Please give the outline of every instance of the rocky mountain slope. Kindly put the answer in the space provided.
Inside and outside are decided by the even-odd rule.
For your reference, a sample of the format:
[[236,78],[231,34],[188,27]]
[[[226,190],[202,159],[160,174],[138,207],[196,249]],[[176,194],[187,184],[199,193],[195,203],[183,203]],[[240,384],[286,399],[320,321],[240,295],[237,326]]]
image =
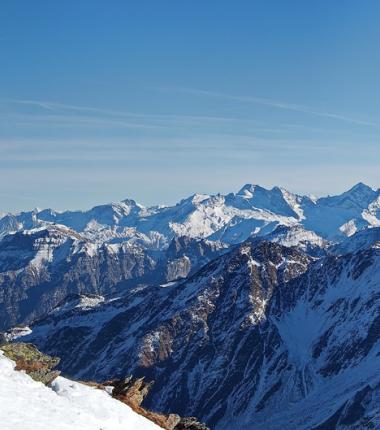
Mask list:
[[287,246],[293,246],[314,257],[321,257],[330,249],[334,252],[345,252],[339,245],[356,232],[375,231],[380,222],[380,190],[375,191],[363,184],[359,184],[339,196],[316,199],[304,196],[298,196],[278,187],[268,190],[256,185],[246,185],[236,194],[210,196],[194,195],[171,207],[160,206],[145,208],[131,200],[95,207],[88,211],[74,211],[58,212],[50,209],[4,215],[0,220],[0,330],[19,324],[25,324],[49,311],[71,294],[86,294],[114,295],[136,286],[170,282],[190,275],[209,261],[250,237],[260,237]]
[[[14,328],[7,333],[7,339],[21,339],[34,343],[45,352],[61,358],[60,369],[65,376],[102,383],[115,378],[122,380],[131,374],[146,381],[150,388],[143,400],[143,407],[156,411],[197,417],[215,430],[240,429],[350,430],[379,428],[380,424],[380,192],[359,184],[341,195],[317,199],[293,194],[276,187],[271,190],[248,184],[235,194],[210,196],[195,195],[171,207],[145,208],[130,200],[115,204],[99,206],[85,212],[34,211],[4,216],[0,221],[0,329]],[[30,322],[30,328],[13,327]]]
[[44,351],[61,357],[61,369],[67,374],[80,378],[93,377],[100,381],[111,377],[132,373],[155,382],[143,405],[151,409],[197,416],[213,429],[245,428],[250,429],[370,429],[380,425],[380,277],[380,249],[373,247],[343,256],[328,256],[315,261],[294,249],[259,240],[244,243],[229,253],[211,262],[187,280],[166,286],[136,288],[117,300],[89,305],[85,296],[66,303],[34,326],[25,339],[35,343]]
[[109,296],[141,284],[146,285],[152,283],[166,283],[178,278],[184,278],[209,261],[224,252],[226,248],[222,243],[186,238],[174,238],[167,248],[161,251],[149,250],[140,245],[127,242],[121,243],[96,245],[75,231],[64,226],[51,225],[7,235],[0,242],[0,330],[21,323],[27,323],[44,314],[56,306],[70,294],[87,293]]

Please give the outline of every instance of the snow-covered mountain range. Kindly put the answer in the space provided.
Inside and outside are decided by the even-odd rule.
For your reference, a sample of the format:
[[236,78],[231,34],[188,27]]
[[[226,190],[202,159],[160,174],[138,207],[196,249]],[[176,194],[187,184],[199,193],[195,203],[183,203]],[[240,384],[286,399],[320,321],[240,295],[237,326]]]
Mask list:
[[360,183],[338,196],[317,198],[297,195],[278,187],[268,190],[258,185],[247,184],[236,193],[210,196],[197,194],[182,200],[174,206],[156,206],[146,208],[132,200],[98,206],[86,211],[71,211],[59,212],[49,209],[4,215],[0,220],[0,235],[5,235],[13,231],[29,230],[54,223],[62,225],[97,243],[127,241],[155,248],[160,248],[168,244],[173,237],[184,236],[217,240],[232,244],[241,242],[252,235],[264,235],[272,231],[279,225],[291,226],[299,225],[325,239],[334,241],[364,228],[380,226],[380,192]]
[[232,429],[279,430],[287,427],[299,430],[319,429],[377,429],[380,423],[380,249],[376,247],[341,256],[329,256],[316,260],[295,249],[256,239],[244,243],[209,263],[193,276],[183,281],[162,285],[134,288],[120,298],[105,300],[101,297],[73,296],[32,327],[31,332],[13,335],[24,341],[32,342],[45,352],[62,357],[61,368],[65,374],[81,379],[92,378],[101,381],[131,373],[155,382],[144,404],[149,409],[196,416],[214,429]]
[[[270,429],[293,428],[297,430],[380,429],[380,192],[360,183],[339,196],[317,198],[296,195],[278,187],[268,190],[256,185],[246,185],[238,192],[225,195],[194,195],[173,206],[144,207],[131,200],[95,207],[91,210],[58,212],[50,209],[4,215],[0,220],[0,329],[9,330],[7,337],[35,343],[43,352],[59,356],[63,373],[74,378],[102,381],[131,374],[155,382],[143,404],[151,410],[185,416],[194,415],[213,429]],[[27,323],[29,328],[14,328]]]
[[239,192],[225,195],[194,195],[170,207],[161,206],[145,208],[131,200],[95,207],[88,211],[73,211],[59,212],[49,209],[4,215],[0,220],[0,330],[19,323],[28,323],[55,307],[69,294],[86,293],[108,295],[141,284],[162,283],[186,277],[223,252],[249,238],[260,237],[287,246],[295,246],[312,256],[319,257],[329,252],[339,252],[354,246],[355,241],[344,242],[357,232],[362,234],[362,241],[380,227],[380,193],[363,184],[358,184],[340,196],[317,198],[296,195],[277,187],[267,190],[257,185],[245,185]]

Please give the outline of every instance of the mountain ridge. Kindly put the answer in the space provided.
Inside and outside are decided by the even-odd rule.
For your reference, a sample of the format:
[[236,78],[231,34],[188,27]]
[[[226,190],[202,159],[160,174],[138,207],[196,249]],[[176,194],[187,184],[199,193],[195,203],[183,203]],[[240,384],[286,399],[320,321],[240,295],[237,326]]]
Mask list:
[[128,198],[120,202],[96,206],[86,211],[56,211],[52,209],[36,210],[14,214],[7,214],[0,219],[0,237],[15,231],[30,229],[40,225],[62,224],[77,231],[88,234],[92,231],[101,236],[101,232],[110,238],[143,235],[146,241],[157,247],[167,246],[169,240],[176,236],[186,235],[196,238],[205,238],[217,235],[234,220],[235,225],[250,220],[255,221],[256,225],[253,231],[247,232],[243,240],[269,226],[302,224],[305,228],[313,231],[326,240],[335,240],[366,227],[380,225],[380,189],[374,190],[366,185],[360,183],[338,196],[330,196],[313,199],[308,196],[297,195],[278,187],[266,189],[258,185],[246,184],[236,193],[209,195],[194,194],[172,206],[157,206],[145,207]]
[[282,430],[284,426],[301,430],[371,430],[380,424],[380,335],[379,271],[380,266],[380,192],[360,183],[341,195],[317,199],[296,195],[278,187],[268,190],[260,186],[247,184],[236,193],[214,196],[195,194],[172,206],[143,207],[132,201],[97,206],[86,212],[55,212],[51,210],[36,210],[16,216],[8,215],[0,220],[0,329],[9,329],[6,339],[32,341],[44,352],[61,358],[61,372],[71,377],[103,381],[132,374],[147,381],[151,388],[142,405],[152,410],[198,417],[214,430],[235,429]]
[[100,380],[112,374],[131,372],[155,382],[144,406],[170,413],[171,407],[183,415],[196,415],[213,429],[247,428],[281,430],[285,425],[298,430],[322,429],[324,424],[336,418],[336,430],[367,428],[365,422],[379,423],[380,413],[378,399],[380,395],[379,364],[379,288],[380,248],[368,248],[340,256],[331,255],[315,260],[296,250],[256,238],[248,241],[210,262],[191,277],[173,285],[139,288],[128,292],[117,300],[86,307],[60,308],[33,326],[21,339],[36,343],[44,352],[61,356],[62,370],[70,375],[82,378],[91,375]]

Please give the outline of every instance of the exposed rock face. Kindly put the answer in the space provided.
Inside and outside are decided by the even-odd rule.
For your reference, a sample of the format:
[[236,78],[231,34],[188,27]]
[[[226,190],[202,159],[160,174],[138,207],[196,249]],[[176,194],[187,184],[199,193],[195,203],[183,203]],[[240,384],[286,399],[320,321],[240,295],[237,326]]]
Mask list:
[[27,339],[37,343],[45,351],[62,357],[61,368],[65,373],[82,378],[95,378],[100,381],[130,373],[154,382],[143,402],[143,408],[187,416],[196,416],[213,429],[274,429],[293,428],[300,430],[335,428],[340,429],[370,429],[380,425],[380,277],[380,248],[373,248],[342,256],[331,256],[315,261],[294,249],[267,242],[249,241],[211,262],[190,278],[167,287],[153,286],[133,290],[121,298],[90,309],[61,307],[35,326]]
[[185,418],[181,419],[179,423],[174,427],[174,430],[208,430],[210,429],[203,424],[199,423],[197,419],[194,417],[188,417],[190,418]]
[[30,321],[56,306],[60,302],[69,294],[76,293],[110,294],[127,287],[129,282],[134,286],[144,280],[144,276],[154,270],[156,264],[152,258],[142,249],[132,246],[121,247],[115,250],[111,247],[103,246],[93,253],[87,247],[92,245],[75,237],[75,233],[60,230],[55,227],[50,229],[44,229],[31,234],[17,233],[7,237],[0,242],[0,327],[5,328],[18,323]]
[[[132,291],[123,297],[94,309],[69,311],[58,309],[33,328],[33,332],[28,338],[38,343],[44,351],[58,353],[62,356],[61,368],[68,374],[85,379],[91,375],[99,381],[131,373],[155,382],[143,403],[144,407],[169,413],[174,412],[184,416],[198,416],[212,428],[230,429],[233,421],[241,429],[246,421],[248,428],[255,422],[258,428],[276,428],[277,422],[295,424],[299,415],[277,418],[281,411],[288,410],[293,401],[300,408],[303,402],[316,389],[322,381],[333,381],[335,376],[324,375],[323,370],[333,358],[332,352],[320,339],[324,334],[319,324],[321,320],[329,327],[345,328],[336,322],[342,316],[333,312],[335,300],[328,297],[332,280],[338,282],[342,269],[351,261],[332,257],[316,263],[297,250],[266,242],[250,241],[210,263],[190,279],[169,287],[148,287]],[[362,258],[357,257],[359,261],[351,266],[352,273],[359,277]],[[312,323],[307,319],[316,306],[321,308],[321,313]],[[313,358],[313,352],[318,350],[317,344],[322,348],[323,359]],[[338,362],[335,367],[338,375],[349,363]],[[312,296],[308,282],[321,293]],[[305,311],[292,315],[301,303]],[[309,373],[310,365],[314,369],[311,377]],[[336,291],[345,294],[339,287]],[[307,421],[312,417],[302,416]]]
[[198,422],[197,418],[192,417],[186,418],[182,418],[176,414],[165,415],[147,410],[141,407],[141,404],[154,384],[154,382],[146,383],[143,378],[136,379],[131,376],[125,379],[110,381],[103,384],[106,387],[112,387],[112,396],[131,407],[134,411],[144,416],[167,430],[209,430],[209,428]]
[[7,339],[4,333],[0,332],[0,346],[2,346],[2,345],[7,343]]
[[131,376],[127,378],[120,380],[115,380],[105,384],[113,386],[112,396],[116,398],[136,407],[141,405],[142,402],[149,392],[154,382],[146,383],[143,378],[134,378]]
[[50,311],[70,294],[88,294],[107,295],[116,294],[136,286],[170,281],[187,275],[226,250],[221,244],[185,238],[176,239],[166,251],[150,251],[141,246],[126,243],[97,245],[87,240],[72,230],[58,226],[51,226],[30,232],[22,232],[6,236],[0,243],[0,330],[19,324],[26,324]]
[[48,386],[56,377],[60,375],[60,371],[52,370],[59,364],[59,358],[49,356],[40,352],[38,349],[31,344],[21,343],[2,343],[0,348],[9,359],[13,360],[16,364],[16,370],[23,370],[35,380],[43,383]]
[[172,281],[186,277],[193,274],[210,261],[222,254],[228,251],[228,247],[222,243],[205,240],[195,240],[185,236],[174,238],[161,258],[160,263],[164,270],[163,277],[166,281]]

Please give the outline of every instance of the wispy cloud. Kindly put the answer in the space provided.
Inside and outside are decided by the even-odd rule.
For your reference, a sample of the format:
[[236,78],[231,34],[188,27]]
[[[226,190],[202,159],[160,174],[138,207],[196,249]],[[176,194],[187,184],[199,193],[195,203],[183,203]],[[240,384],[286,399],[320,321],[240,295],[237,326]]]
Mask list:
[[26,114],[17,112],[13,113],[13,117],[21,121],[23,126],[39,126],[42,122],[46,125],[61,125],[78,126],[82,125],[119,127],[149,129],[173,130],[191,127],[191,131],[194,131],[194,127],[210,127],[210,131],[222,127],[232,127],[241,126],[248,127],[253,131],[265,133],[289,133],[289,127],[285,125],[274,126],[255,119],[226,116],[194,115],[162,114],[153,114],[139,113],[100,108],[96,107],[75,105],[49,101],[33,100],[12,99],[6,101],[18,106],[27,106],[36,108],[35,112]]
[[[322,127],[291,123],[275,123],[268,121],[260,121],[255,118],[230,116],[152,113],[140,113],[42,100],[22,99],[2,99],[2,112],[0,123],[9,129],[19,131],[19,136],[27,130],[32,134],[38,133],[42,136],[59,139],[59,133],[65,132],[67,137],[76,138],[76,137],[96,139],[99,131],[108,133],[110,141],[121,136],[125,138],[129,136],[149,138],[154,138],[157,142],[163,139],[173,145],[172,137],[177,142],[181,142],[181,137],[194,138],[193,146],[198,138],[203,146],[218,136],[218,145],[222,147],[224,141],[235,150],[240,135],[248,137],[254,147],[262,138],[268,146],[270,140],[278,142],[282,146],[284,140],[297,142],[297,146],[302,146],[305,142],[315,138],[325,141],[348,139],[353,139],[356,135],[363,139],[363,128],[356,132],[346,127]],[[176,91],[208,97],[217,97],[247,103],[252,103],[345,121],[362,126],[372,127],[372,134],[377,134],[378,124],[346,116],[319,111],[309,107],[248,96],[238,96],[215,92],[188,88],[171,88],[167,91]],[[374,136],[366,136],[368,140]]]
[[94,129],[98,127],[105,128],[113,128],[145,130],[157,130],[165,128],[159,124],[149,124],[140,122],[130,118],[104,117],[97,117],[89,115],[81,115],[79,116],[72,113],[68,114],[57,114],[55,111],[50,114],[35,114],[31,115],[19,114],[15,114],[3,117],[3,120],[12,120],[16,122],[18,126],[37,128],[53,126],[54,127],[89,127]]
[[33,100],[28,100],[12,99],[11,102],[16,104],[32,106],[59,113],[71,111],[72,112],[86,113],[101,114],[106,116],[125,117],[130,117],[142,119],[159,120],[176,120],[199,121],[236,122],[246,122],[246,121],[258,124],[258,121],[252,120],[246,120],[239,118],[220,116],[194,115],[182,115],[160,114],[143,114],[125,111],[120,111],[95,107],[84,106],[60,103],[56,102]]
[[234,95],[212,91],[191,88],[175,87],[167,88],[158,88],[159,90],[180,92],[195,95],[218,98],[237,101],[245,103],[252,103],[274,108],[302,113],[322,117],[339,120],[358,125],[374,127],[378,128],[380,124],[357,117],[349,115],[319,110],[313,107],[280,101],[263,98],[252,96],[246,96]]
[[104,137],[100,137],[88,139],[58,139],[54,138],[44,139],[36,138],[32,139],[10,140],[6,138],[0,138],[0,150],[2,154],[0,162],[0,167],[10,169],[27,164],[53,161],[59,164],[67,162],[84,164],[95,162],[102,164],[108,162],[117,163],[135,160],[138,164],[166,160],[196,160],[197,164],[202,160],[246,160],[259,157],[267,160],[283,160],[287,157],[291,159],[292,163],[296,160],[308,160],[313,159],[313,164],[326,163],[326,159],[330,157],[337,159],[349,158],[357,160],[364,156],[374,160],[378,160],[380,148],[377,143],[367,146],[366,151],[359,157],[357,153],[357,142],[329,140],[309,139],[296,140],[291,138],[274,139],[252,137],[251,135],[235,135],[232,140],[229,136],[221,135],[201,135],[194,137],[171,138],[155,136],[151,138],[142,137],[138,138],[129,137],[109,139]]
[[16,104],[32,106],[51,111],[57,112],[72,111],[88,113],[90,112],[94,113],[98,113],[110,116],[140,116],[129,112],[123,112],[100,108],[94,107],[66,104],[58,102],[35,100],[12,99],[8,101]]

